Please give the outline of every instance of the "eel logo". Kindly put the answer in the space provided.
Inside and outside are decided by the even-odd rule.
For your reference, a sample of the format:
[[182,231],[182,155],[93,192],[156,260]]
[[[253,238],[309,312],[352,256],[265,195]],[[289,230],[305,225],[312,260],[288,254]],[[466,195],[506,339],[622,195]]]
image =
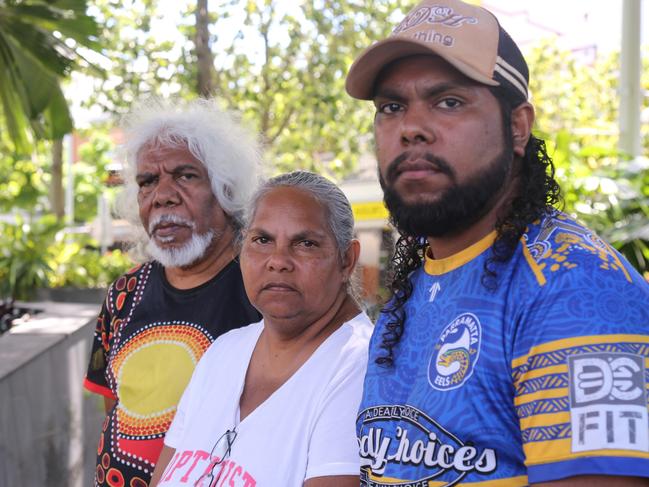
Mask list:
[[428,379],[431,386],[436,390],[445,391],[459,388],[469,379],[472,374],[478,359],[481,339],[481,327],[478,318],[470,313],[464,313],[455,318],[442,332],[432,352],[428,368]]

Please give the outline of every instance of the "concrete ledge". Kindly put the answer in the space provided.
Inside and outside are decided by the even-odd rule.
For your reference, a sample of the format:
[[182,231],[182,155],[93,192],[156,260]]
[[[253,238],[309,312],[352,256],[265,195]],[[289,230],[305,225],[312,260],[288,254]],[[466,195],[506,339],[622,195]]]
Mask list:
[[53,346],[92,321],[96,319],[99,309],[97,305],[46,302],[36,302],[32,303],[18,303],[22,306],[42,310],[42,312],[35,315],[27,322],[15,325],[7,332],[0,337],[0,381],[13,372],[17,370],[46,350]]
[[27,321],[17,325],[0,337],[0,487],[20,485],[75,486],[92,485],[96,447],[104,414],[101,398],[83,391],[82,384],[89,356],[99,305],[45,302],[29,302],[28,307],[44,310]]

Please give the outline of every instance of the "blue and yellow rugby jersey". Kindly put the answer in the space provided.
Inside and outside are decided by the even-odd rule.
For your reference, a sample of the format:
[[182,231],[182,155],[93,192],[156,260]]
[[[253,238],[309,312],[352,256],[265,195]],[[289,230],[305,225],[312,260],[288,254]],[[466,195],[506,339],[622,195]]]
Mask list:
[[449,485],[519,486],[584,474],[649,476],[649,428],[647,398],[649,359],[649,285],[623,258],[598,237],[563,214],[556,213],[529,227],[512,259],[498,269],[498,288],[490,292],[481,282],[484,262],[489,256],[495,233],[447,260],[429,260],[411,276],[414,292],[406,305],[407,319],[403,336],[395,351],[395,367],[387,368],[375,364],[387,316],[381,313],[370,346],[370,359],[356,428],[362,457],[361,484],[367,486],[445,486]]

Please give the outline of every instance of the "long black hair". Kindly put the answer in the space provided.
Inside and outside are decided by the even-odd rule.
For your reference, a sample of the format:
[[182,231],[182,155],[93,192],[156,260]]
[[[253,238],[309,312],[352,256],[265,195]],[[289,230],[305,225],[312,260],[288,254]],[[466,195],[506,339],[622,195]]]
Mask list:
[[[497,286],[497,271],[499,265],[507,262],[513,255],[521,237],[530,223],[546,214],[561,201],[560,188],[555,179],[555,169],[552,161],[548,154],[543,140],[531,135],[520,163],[520,186],[507,214],[496,222],[496,239],[491,249],[491,254],[484,264],[482,283],[485,287],[494,290]],[[394,359],[394,348],[400,340],[403,333],[406,316],[404,306],[413,291],[410,274],[422,266],[427,246],[426,237],[402,234],[398,239],[391,262],[390,281],[391,300],[382,312],[387,314],[389,319],[383,332],[380,347],[385,352],[375,360],[378,365],[392,366]],[[512,134],[511,119],[512,111],[526,100],[499,87],[489,88],[497,100],[501,109],[504,136],[511,140]]]

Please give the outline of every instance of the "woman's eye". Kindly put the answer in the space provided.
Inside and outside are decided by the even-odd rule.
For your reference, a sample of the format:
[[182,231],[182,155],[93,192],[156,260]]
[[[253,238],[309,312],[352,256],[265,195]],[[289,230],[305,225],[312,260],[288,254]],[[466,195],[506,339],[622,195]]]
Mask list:
[[193,179],[197,177],[198,176],[192,173],[184,173],[179,176],[179,179],[182,180],[187,181]]
[[300,245],[307,248],[314,247],[317,245],[314,241],[308,240],[304,240],[300,242]]
[[267,237],[263,236],[257,236],[252,238],[252,242],[261,244],[265,244],[269,242],[269,240]]

